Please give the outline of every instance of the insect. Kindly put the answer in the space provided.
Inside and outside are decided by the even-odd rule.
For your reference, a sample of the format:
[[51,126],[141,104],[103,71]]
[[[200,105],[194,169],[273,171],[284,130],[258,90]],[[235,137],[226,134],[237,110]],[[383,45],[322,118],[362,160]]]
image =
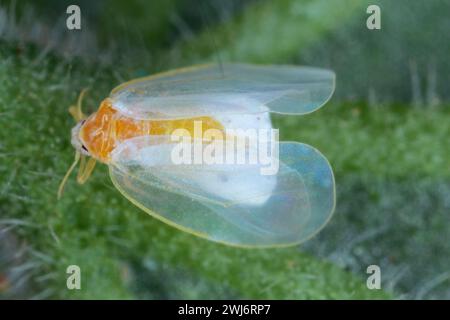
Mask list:
[[[220,65],[203,65],[184,68],[130,81],[113,89],[109,97],[102,101],[98,111],[87,117],[80,111],[84,90],[80,95],[77,105],[68,109],[78,123],[72,130],[72,145],[76,148],[75,160],[62,181],[58,193],[59,197],[71,172],[80,161],[77,181],[82,184],[89,178],[97,161],[108,165],[113,184],[125,197],[142,210],[170,225],[210,240],[240,247],[265,247],[295,245],[309,239],[325,225],[331,216],[335,205],[335,184],[332,170],[326,158],[313,147],[297,142],[279,142],[274,139],[265,139],[277,147],[277,171],[271,174],[261,174],[262,164],[257,162],[240,164],[234,162],[192,163],[173,161],[174,151],[181,143],[173,140],[175,131],[181,132],[176,137],[185,139],[196,132],[196,125],[200,123],[205,134],[208,130],[224,134],[215,140],[225,142],[240,135],[237,130],[273,130],[269,113],[303,115],[315,111],[329,100],[335,88],[335,75],[331,71],[307,67],[283,66],[265,66],[229,63]],[[184,141],[183,146],[195,147],[198,139],[207,147],[213,140],[202,137]],[[244,155],[249,156],[253,148],[248,142],[266,140],[257,136],[244,143]]]

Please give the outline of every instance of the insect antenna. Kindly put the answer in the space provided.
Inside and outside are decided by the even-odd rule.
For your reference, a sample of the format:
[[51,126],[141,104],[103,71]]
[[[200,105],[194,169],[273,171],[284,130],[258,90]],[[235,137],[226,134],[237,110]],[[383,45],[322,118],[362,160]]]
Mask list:
[[66,173],[63,179],[60,184],[58,189],[57,198],[60,199],[63,193],[64,189],[64,187],[71,173],[78,163],[81,155],[79,151],[78,150],[75,154],[75,158],[74,161]]
[[[88,178],[91,174],[95,166],[95,160],[90,158],[87,164],[86,163],[85,156],[78,151],[76,151],[74,161],[66,173],[60,184],[58,190],[57,197],[59,200],[62,196],[64,189],[64,187],[70,175],[80,160],[81,159],[80,169],[78,173],[77,180],[80,184],[84,183]],[[77,122],[78,122],[87,118],[85,114],[82,111],[82,102],[86,93],[88,89],[86,88],[80,92],[77,102],[77,104],[69,107],[69,112],[75,120]]]
[[88,90],[88,88],[84,88],[80,93],[78,98],[77,103],[75,106],[70,106],[69,108],[69,112],[75,120],[77,122],[87,118],[87,117],[82,111],[82,102],[86,93]]

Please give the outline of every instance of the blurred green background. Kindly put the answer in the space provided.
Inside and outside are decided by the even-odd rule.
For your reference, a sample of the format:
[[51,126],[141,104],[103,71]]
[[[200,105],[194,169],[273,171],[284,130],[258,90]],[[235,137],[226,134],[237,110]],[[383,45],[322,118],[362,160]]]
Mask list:
[[[450,299],[450,155],[449,56],[450,0],[372,0],[302,0],[202,1],[186,0],[0,1],[0,298],[82,298],[172,299],[179,298],[370,299],[375,298]],[[92,113],[113,87],[129,79],[167,69],[206,61],[300,64],[330,68],[337,73],[337,87],[334,99],[318,112],[302,117],[275,116],[273,120],[283,139],[301,141],[317,147],[329,160],[335,170],[337,186],[337,207],[333,219],[315,238],[300,246],[286,249],[250,250],[232,248],[193,237],[156,221],[133,206],[113,188],[104,166],[99,166],[90,181],[81,188],[71,178],[62,201],[56,201],[57,187],[73,157],[69,131],[74,124],[67,111],[83,87],[91,87],[84,107]],[[82,14],[82,30],[70,31],[65,26],[68,4],[79,4]],[[82,269],[82,290],[68,290],[66,286],[66,267],[73,263]],[[368,290],[366,268],[372,264],[381,266],[382,290]],[[378,4],[381,9],[381,30],[367,30],[368,4]]]

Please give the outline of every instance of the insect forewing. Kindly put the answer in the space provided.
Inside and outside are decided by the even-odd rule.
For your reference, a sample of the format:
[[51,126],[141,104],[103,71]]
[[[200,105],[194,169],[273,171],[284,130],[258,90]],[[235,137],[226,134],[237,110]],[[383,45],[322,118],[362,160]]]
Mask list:
[[262,66],[232,63],[220,65],[206,65],[176,70],[144,78],[133,80],[114,89],[110,96],[114,108],[118,110],[125,115],[139,119],[171,119],[216,114],[231,114],[271,112],[286,114],[302,114],[309,113],[319,108],[328,101],[334,91],[335,81],[335,76],[332,71],[308,67],[284,66]]
[[280,143],[279,148],[280,159],[278,173],[270,175],[261,175],[261,164],[174,164],[172,156],[175,145],[163,136],[151,137],[131,138],[114,150],[110,167],[110,173],[114,184],[124,196],[149,214],[183,230],[211,240],[238,246],[276,246],[300,243],[315,234],[329,219],[334,208],[335,197],[333,174],[327,161],[318,151],[307,145],[298,143]]

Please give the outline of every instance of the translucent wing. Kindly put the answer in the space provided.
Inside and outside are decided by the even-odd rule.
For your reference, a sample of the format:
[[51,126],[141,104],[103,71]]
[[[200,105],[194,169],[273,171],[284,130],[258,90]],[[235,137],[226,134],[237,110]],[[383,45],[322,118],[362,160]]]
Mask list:
[[285,66],[262,66],[243,64],[225,64],[223,65],[206,65],[176,70],[140,79],[133,80],[114,89],[110,96],[114,108],[118,110],[125,115],[139,119],[172,119],[215,114],[248,114],[266,112],[270,112],[286,114],[302,114],[309,113],[319,108],[328,101],[334,91],[335,81],[335,74],[331,71],[307,67]]
[[327,161],[318,151],[307,145],[298,143],[280,143],[279,148],[280,161],[278,173],[274,175],[262,175],[260,164],[232,165],[219,164],[175,165],[172,161],[174,146],[163,137],[147,137],[131,138],[114,150],[110,170],[112,181],[121,193],[137,206],[151,215],[171,225],[186,231],[211,240],[238,246],[278,246],[295,244],[306,240],[320,230],[329,219],[334,209],[335,198],[334,181],[332,171]]

